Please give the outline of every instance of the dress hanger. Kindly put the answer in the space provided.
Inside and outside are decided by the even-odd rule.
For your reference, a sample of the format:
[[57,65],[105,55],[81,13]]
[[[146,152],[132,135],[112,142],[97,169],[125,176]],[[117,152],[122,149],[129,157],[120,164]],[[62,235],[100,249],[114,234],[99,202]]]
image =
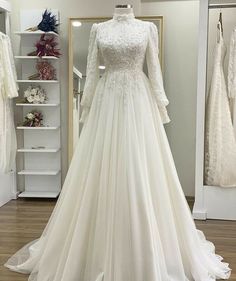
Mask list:
[[223,37],[223,26],[222,13],[220,8],[219,20],[220,26],[220,28],[218,24],[218,27]]
[[217,25],[218,30],[217,35],[217,42],[219,43],[221,39],[223,36],[223,28],[222,13],[220,9],[219,19]]

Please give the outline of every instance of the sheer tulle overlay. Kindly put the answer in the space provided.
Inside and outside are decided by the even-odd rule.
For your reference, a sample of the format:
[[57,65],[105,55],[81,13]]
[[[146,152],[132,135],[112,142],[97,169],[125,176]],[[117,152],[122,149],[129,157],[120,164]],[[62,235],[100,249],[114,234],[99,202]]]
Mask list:
[[[107,70],[98,81],[91,104],[83,104],[86,109],[84,116],[84,126],[78,143],[61,193],[49,221],[40,238],[29,243],[12,256],[5,265],[12,270],[24,273],[30,273],[30,281],[168,281],[211,281],[217,278],[228,279],[230,274],[229,264],[221,262],[222,258],[214,253],[214,245],[206,240],[202,232],[196,229],[191,214],[180,185],[165,132],[162,122],[168,119],[163,106],[154,94],[152,85],[141,69],[114,68]],[[98,25],[98,30],[117,24],[118,31],[121,24],[123,29],[125,24],[150,28],[150,24],[131,18],[121,22],[115,19]],[[92,48],[90,48],[89,57],[91,59]],[[160,100],[166,100],[163,95]],[[87,96],[83,101],[89,100]]]

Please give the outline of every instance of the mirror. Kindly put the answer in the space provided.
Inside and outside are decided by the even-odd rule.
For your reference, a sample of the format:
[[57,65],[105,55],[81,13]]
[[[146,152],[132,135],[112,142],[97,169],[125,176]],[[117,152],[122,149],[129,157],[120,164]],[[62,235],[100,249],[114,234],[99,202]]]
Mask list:
[[[111,19],[110,17],[101,17],[99,18],[70,18],[69,21],[69,83],[68,106],[68,122],[69,120],[68,129],[68,164],[70,163],[73,153],[77,143],[78,138],[82,128],[82,124],[78,122],[81,114],[80,103],[86,78],[86,72],[88,49],[90,30],[94,22],[95,23],[102,22]],[[147,16],[145,17],[136,17],[137,19],[149,21],[153,22],[156,25],[159,32],[159,57],[161,66],[163,67],[163,16]],[[144,72],[147,74],[146,68],[144,64]],[[104,70],[101,69],[101,75]]]

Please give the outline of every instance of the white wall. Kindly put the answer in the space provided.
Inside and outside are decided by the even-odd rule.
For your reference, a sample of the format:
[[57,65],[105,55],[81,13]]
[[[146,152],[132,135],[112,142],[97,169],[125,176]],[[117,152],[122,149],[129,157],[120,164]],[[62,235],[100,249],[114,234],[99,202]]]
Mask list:
[[[170,124],[166,125],[167,132],[177,168],[184,191],[186,195],[194,195],[194,164],[195,142],[195,114],[196,92],[196,71],[197,39],[198,5],[198,1],[158,1],[158,3],[142,3],[138,0],[132,0],[128,3],[133,4],[136,15],[164,15],[164,23],[165,45],[164,49],[165,57],[165,88],[170,101],[168,108],[172,121]],[[104,16],[111,16],[116,3],[127,3],[123,0],[122,1],[112,0],[114,1],[104,0],[97,1],[91,0],[42,0],[38,1],[18,0],[12,0],[12,31],[19,29],[19,13],[20,9],[54,8],[61,12],[61,24],[62,50],[63,54],[62,63],[62,139],[63,146],[62,151],[63,162],[62,171],[63,177],[65,177],[67,168],[67,103],[68,81],[68,17],[75,17]],[[13,34],[13,43],[16,54],[18,52],[18,39]]]
[[185,195],[194,196],[195,155],[195,135],[196,127],[195,123],[196,109],[196,95],[197,73],[197,50],[198,28],[199,1],[159,1],[156,3],[143,3],[141,7],[142,14],[148,15],[158,14],[164,16],[164,80],[166,93],[170,101],[168,108],[172,122],[166,125],[166,129],[180,179]]

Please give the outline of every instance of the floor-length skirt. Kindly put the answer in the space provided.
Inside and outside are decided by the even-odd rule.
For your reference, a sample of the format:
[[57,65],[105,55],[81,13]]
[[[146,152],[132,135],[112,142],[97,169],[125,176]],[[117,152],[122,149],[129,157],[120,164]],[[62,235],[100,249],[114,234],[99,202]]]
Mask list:
[[29,280],[34,281],[191,281],[211,281],[217,278],[227,279],[231,273],[227,263],[220,262],[222,258],[214,253],[214,245],[206,240],[202,232],[196,229],[191,214],[180,185],[166,135],[157,106],[152,95],[148,79],[143,72],[114,72],[106,72],[99,81],[88,118],[85,123],[61,192],[60,196],[42,236],[26,245],[10,258],[5,265],[16,271],[30,274]]

